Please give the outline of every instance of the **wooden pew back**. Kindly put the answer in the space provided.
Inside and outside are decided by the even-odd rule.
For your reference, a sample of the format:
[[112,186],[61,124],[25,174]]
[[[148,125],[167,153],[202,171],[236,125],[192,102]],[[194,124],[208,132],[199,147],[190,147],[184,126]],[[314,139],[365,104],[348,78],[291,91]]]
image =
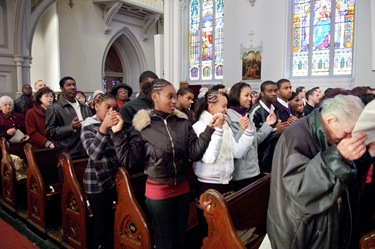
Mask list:
[[9,145],[5,138],[1,137],[0,141],[1,153],[2,156],[1,161],[1,174],[2,190],[2,194],[3,198],[2,203],[7,209],[13,212],[16,212],[16,210],[25,206],[27,198],[26,195],[26,179],[16,180],[16,174],[15,167],[11,158],[11,154],[19,156],[26,164],[26,158],[23,149],[25,142],[16,143],[12,143]]
[[266,219],[270,189],[270,174],[267,174],[255,182],[232,194],[224,198],[217,190],[210,189],[201,195],[200,202],[204,210],[204,214],[208,224],[208,236],[203,241],[202,249],[224,248],[228,249],[241,248],[259,248],[262,240],[266,232]]
[[[146,217],[142,209],[138,203],[139,198],[144,199],[144,182],[146,177],[143,173],[139,173],[129,176],[128,172],[123,167],[119,167],[115,176],[115,180],[118,194],[118,201],[116,205],[115,214],[114,235],[115,233],[114,240],[115,248],[131,248],[148,249],[152,248],[152,242]],[[133,190],[133,186],[137,189],[138,197]]]
[[28,222],[34,226],[39,230],[43,232],[47,232],[47,226],[50,227],[60,225],[61,221],[61,189],[62,187],[59,179],[57,166],[58,162],[58,154],[56,150],[50,149],[33,150],[32,144],[26,143],[24,147],[24,151],[27,158],[28,167],[27,176],[28,215]]
[[368,233],[362,236],[359,243],[360,249],[374,249],[375,247],[375,230],[373,230]]
[[84,158],[73,160],[68,153],[64,152],[60,154],[59,160],[62,168],[64,180],[62,191],[62,210],[63,246],[73,248],[88,248],[88,229],[87,229],[89,214],[86,195],[83,186],[83,175],[88,162],[88,158]]

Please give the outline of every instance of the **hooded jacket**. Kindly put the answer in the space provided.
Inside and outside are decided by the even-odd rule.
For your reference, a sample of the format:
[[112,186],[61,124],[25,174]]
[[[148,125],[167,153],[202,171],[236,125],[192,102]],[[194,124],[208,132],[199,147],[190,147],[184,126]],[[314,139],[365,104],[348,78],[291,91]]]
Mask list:
[[145,174],[151,179],[163,184],[176,185],[187,178],[188,160],[196,161],[201,159],[211,139],[214,129],[207,126],[204,132],[198,137],[190,125],[186,115],[176,109],[173,114],[168,115],[166,118],[159,117],[156,112],[152,110],[142,110],[138,111],[133,120],[133,128],[125,143],[123,140],[124,136],[122,132],[116,132],[113,139],[116,149],[117,156],[126,168],[133,168],[143,166]]
[[116,170],[120,165],[120,163],[117,158],[113,142],[111,138],[112,134],[113,134],[111,128],[108,132],[108,134],[104,134],[99,131],[102,122],[98,121],[95,116],[86,118],[82,124],[81,134],[81,138],[83,146],[89,156],[89,160],[84,173],[83,182],[86,193],[93,194],[101,193],[105,190],[111,189],[115,186],[114,177]]
[[[286,129],[281,136],[278,142],[274,153],[267,220],[267,231],[273,249],[281,248],[310,249],[334,249],[339,247],[339,215],[338,198],[342,195],[347,183],[351,182],[356,177],[356,170],[350,167],[339,154],[336,146],[328,146],[327,138],[320,119],[320,112],[317,108],[309,116],[302,118]],[[346,202],[341,203],[346,206]]]

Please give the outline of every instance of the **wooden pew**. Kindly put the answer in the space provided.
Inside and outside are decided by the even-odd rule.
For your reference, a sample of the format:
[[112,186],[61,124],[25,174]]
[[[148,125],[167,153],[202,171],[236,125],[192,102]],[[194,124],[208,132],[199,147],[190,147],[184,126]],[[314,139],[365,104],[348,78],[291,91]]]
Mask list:
[[63,231],[62,246],[69,248],[90,248],[88,238],[90,229],[88,229],[89,219],[92,214],[87,204],[88,204],[86,194],[83,187],[83,175],[88,162],[88,157],[79,159],[73,160],[68,153],[62,152],[59,159],[63,173],[64,180],[62,190],[61,198],[62,210],[62,227]]
[[61,225],[61,192],[62,186],[59,179],[57,166],[58,160],[58,155],[56,150],[50,149],[33,150],[32,144],[26,143],[24,147],[24,151],[27,158],[28,169],[27,174],[28,219],[28,222],[39,230],[44,233],[47,232],[47,229]]
[[223,248],[227,249],[248,248],[259,248],[260,245],[266,233],[266,218],[270,188],[270,174],[267,174],[255,182],[232,194],[224,198],[218,191],[211,189],[204,192],[200,197],[200,202],[204,210],[204,214],[208,224],[208,236],[203,239],[203,244],[202,249],[206,249]]
[[27,200],[26,191],[26,179],[22,179],[17,182],[15,168],[12,160],[10,154],[18,155],[26,164],[26,158],[23,149],[25,142],[16,143],[12,143],[9,145],[5,138],[1,137],[0,141],[1,153],[2,157],[1,162],[1,171],[2,193],[2,205],[12,212],[16,212],[18,210],[26,207]]
[[373,230],[366,234],[361,237],[360,242],[360,249],[375,249],[375,230]]
[[[152,228],[148,222],[149,218],[147,208],[145,204],[145,187],[147,176],[142,172],[140,173],[130,174],[123,168],[119,168],[115,178],[118,195],[118,202],[116,206],[115,216],[114,235],[115,248],[152,248],[151,233]],[[198,220],[194,196],[193,193],[190,205],[188,225],[187,230],[187,244],[188,248],[191,248],[195,241],[189,241],[194,240],[198,227]],[[188,174],[189,180],[192,185],[196,178],[191,166]]]
[[114,244],[116,249],[124,248],[141,249],[148,249],[152,248],[151,236],[149,230],[149,226],[145,215],[137,200],[143,197],[138,196],[134,193],[132,185],[137,185],[136,189],[139,195],[143,192],[142,194],[144,197],[144,191],[143,193],[146,177],[143,173],[134,174],[132,179],[124,168],[120,167],[115,175],[115,179],[118,195],[118,201],[116,205],[115,213],[114,236]]

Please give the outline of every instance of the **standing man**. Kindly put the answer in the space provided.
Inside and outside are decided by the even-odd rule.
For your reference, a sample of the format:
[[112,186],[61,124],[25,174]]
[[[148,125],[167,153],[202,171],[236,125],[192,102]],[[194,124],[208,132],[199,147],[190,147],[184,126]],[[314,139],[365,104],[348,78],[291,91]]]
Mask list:
[[80,103],[76,98],[77,89],[76,82],[72,77],[66,76],[60,80],[59,85],[60,85],[61,93],[59,100],[47,108],[46,113],[46,126],[45,132],[48,139],[52,141],[59,153],[66,152],[70,154],[72,158],[76,158],[83,157],[87,155],[80,140],[81,122],[92,115],[89,107]]
[[306,116],[312,112],[319,103],[320,101],[320,95],[318,91],[314,88],[309,90],[306,92],[306,104],[304,107],[304,112],[305,116]]
[[144,109],[152,109],[153,103],[150,97],[151,84],[154,79],[158,79],[158,76],[154,72],[150,71],[145,71],[140,75],[139,82],[140,88],[140,92],[138,97],[124,104],[120,110],[121,115],[124,120],[123,130],[127,133],[132,126],[132,121],[134,116],[139,110]]
[[191,88],[187,87],[183,87],[178,90],[176,94],[177,96],[176,108],[187,115],[190,125],[193,125],[195,122],[195,120],[191,111],[191,105],[193,104],[194,96],[194,92]]
[[28,110],[32,108],[33,108],[33,103],[32,88],[29,84],[25,84],[22,88],[22,95],[14,101],[14,111],[18,113],[22,113],[24,116]]
[[37,92],[38,92],[38,90],[44,87],[46,87],[46,84],[43,80],[39,80],[35,82],[34,87],[34,91]]
[[287,79],[281,79],[276,83],[278,90],[278,94],[277,101],[273,102],[274,105],[277,110],[278,117],[281,121],[282,122],[287,122],[291,124],[297,120],[299,119],[295,116],[295,111],[293,110],[289,104],[288,99],[290,99],[292,95],[292,89],[291,82]]
[[[344,223],[339,219],[346,216],[339,213],[350,208],[345,198],[347,194],[346,187],[356,176],[356,168],[352,162],[362,156],[366,151],[365,141],[367,137],[364,133],[351,137],[352,130],[363,108],[363,104],[358,97],[339,95],[324,101],[320,109],[316,109],[308,116],[301,119],[283,132],[276,146],[273,159],[270,195],[267,218],[267,231],[273,249],[283,248],[295,249],[308,248],[325,249],[348,248],[347,246],[339,244],[344,240],[339,240],[339,229]],[[370,154],[375,155],[375,146],[371,147]],[[340,229],[349,236],[350,229]]]
[[[273,112],[277,115],[275,108],[273,104],[277,98],[277,86],[275,82],[271,81],[266,81],[261,84],[261,93],[260,91],[261,98],[255,106],[251,110],[252,117],[257,130],[259,130],[266,121],[267,117]],[[283,130],[289,125],[285,122],[278,122],[273,126],[273,131],[265,138],[263,142],[258,145],[258,155],[259,165],[261,172],[271,172],[272,160],[274,149],[276,145],[278,139]]]

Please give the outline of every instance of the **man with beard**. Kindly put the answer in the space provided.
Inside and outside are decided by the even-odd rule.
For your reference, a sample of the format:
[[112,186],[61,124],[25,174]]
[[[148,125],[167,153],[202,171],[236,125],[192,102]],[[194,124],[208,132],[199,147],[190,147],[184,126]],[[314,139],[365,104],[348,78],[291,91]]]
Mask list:
[[80,103],[76,98],[77,89],[75,80],[71,76],[66,76],[59,81],[61,92],[60,97],[58,101],[48,107],[46,111],[46,123],[45,132],[48,139],[53,142],[58,153],[64,152],[68,152],[72,158],[78,158],[86,156],[86,153],[82,145],[80,138],[81,125],[82,121],[91,116],[91,112],[89,107]]
[[24,116],[28,110],[32,108],[33,108],[33,102],[32,97],[33,99],[32,92],[32,88],[29,84],[25,84],[22,88],[22,94],[19,98],[14,101],[14,111],[18,113],[22,113]]
[[[275,112],[276,116],[277,114],[274,104],[277,100],[277,86],[275,82],[271,81],[266,81],[261,84],[261,93],[260,91],[261,98],[255,106],[251,110],[252,117],[257,130],[261,128],[266,121],[266,119],[271,112]],[[280,135],[288,125],[288,123],[279,121],[274,125],[272,126],[274,129],[266,138],[262,143],[258,145],[258,155],[259,165],[261,172],[271,172],[273,152],[276,145],[278,139]]]

